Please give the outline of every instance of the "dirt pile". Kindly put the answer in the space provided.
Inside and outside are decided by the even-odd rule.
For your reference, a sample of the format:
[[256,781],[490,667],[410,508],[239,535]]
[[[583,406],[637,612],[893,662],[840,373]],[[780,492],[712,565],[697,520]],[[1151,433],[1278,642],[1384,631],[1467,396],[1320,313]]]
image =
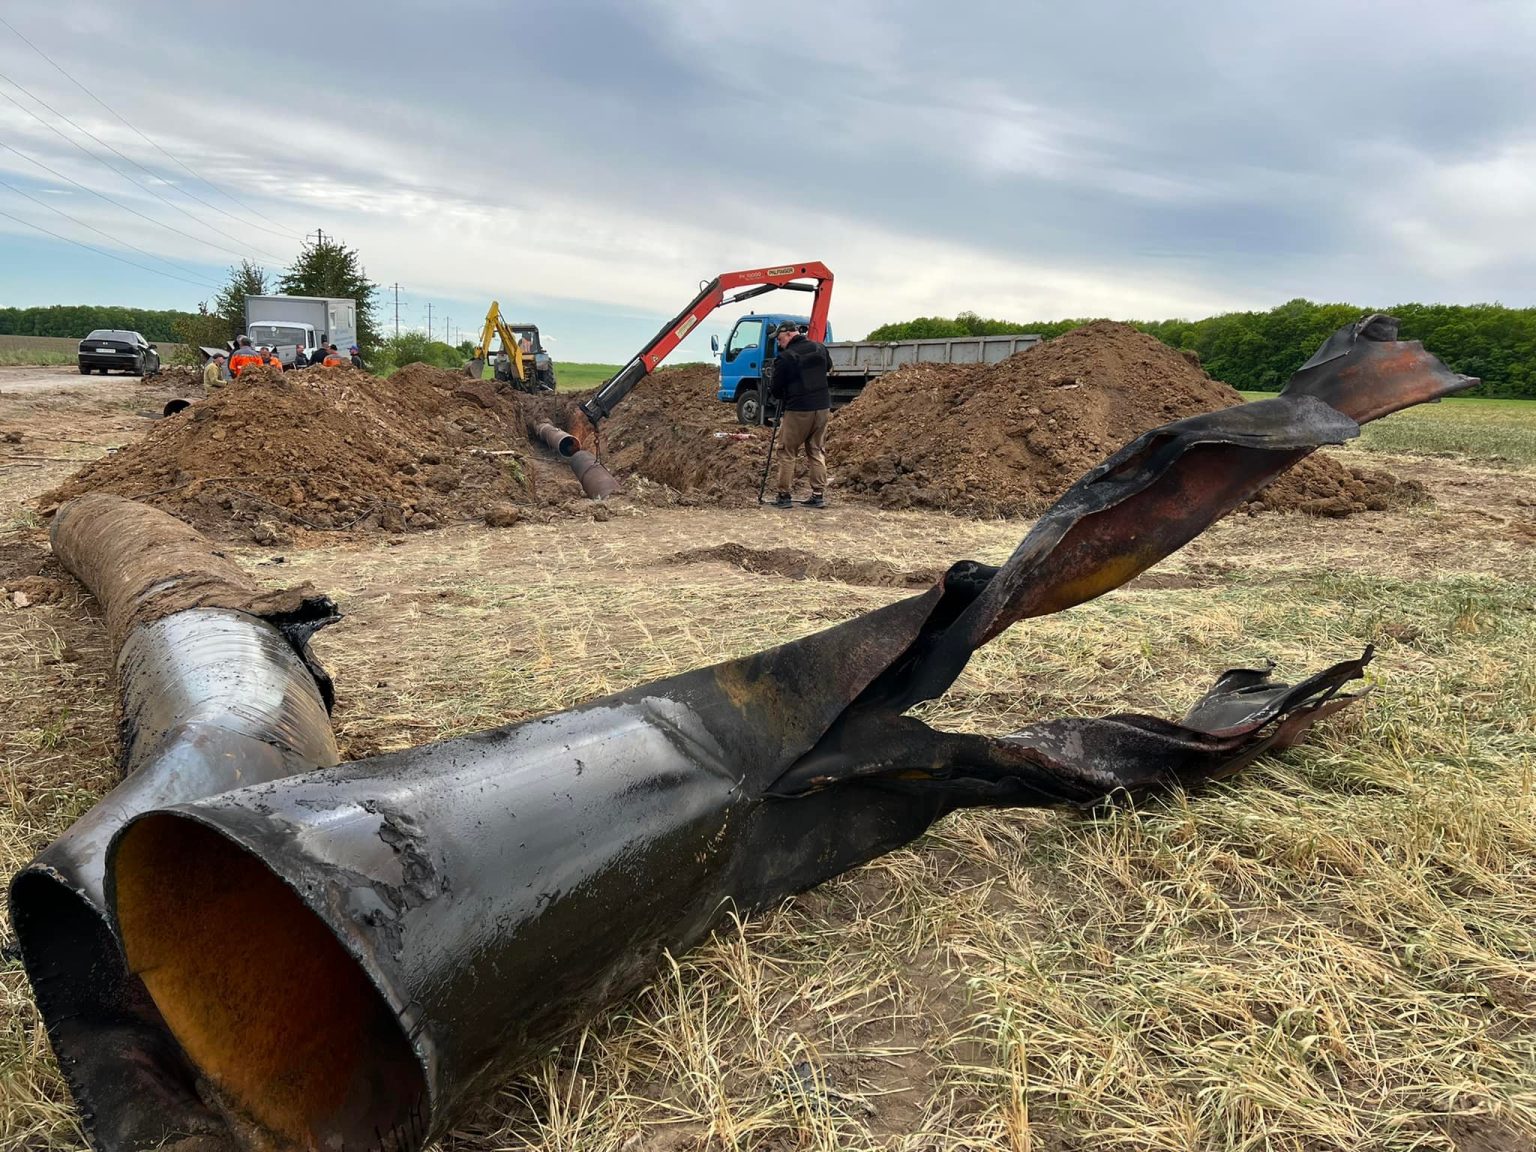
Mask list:
[[[841,491],[872,497],[888,508],[920,507],[987,516],[1018,516],[1039,513],[1087,470],[1137,435],[1169,421],[1243,402],[1239,392],[1207,376],[1195,360],[1126,325],[1097,321],[994,365],[917,365],[882,376],[833,418],[828,437],[830,460]],[[1422,498],[1422,487],[1378,471],[1347,468],[1331,458],[1312,456],[1257,496],[1248,509],[1295,510],[1322,515],[1344,515]]]
[[444,370],[413,363],[385,379],[347,368],[296,371],[254,370],[159,424],[144,440],[90,465],[38,500],[45,515],[67,499],[97,490],[145,500],[220,538],[247,537],[263,544],[281,544],[293,530],[422,530],[529,501],[533,489],[523,417],[517,397]]
[[[692,499],[721,504],[755,502],[768,440],[768,429],[743,427],[736,422],[734,407],[717,401],[718,370],[713,364],[688,364],[659,369],[641,382],[602,425],[600,455],[605,465],[622,481],[639,477],[668,487]],[[548,415],[569,430],[582,434],[573,412],[578,397],[561,397]]]
[[180,393],[195,388],[198,392],[202,392],[202,369],[183,365],[164,367],[153,376],[144,379],[143,383],[164,387]]

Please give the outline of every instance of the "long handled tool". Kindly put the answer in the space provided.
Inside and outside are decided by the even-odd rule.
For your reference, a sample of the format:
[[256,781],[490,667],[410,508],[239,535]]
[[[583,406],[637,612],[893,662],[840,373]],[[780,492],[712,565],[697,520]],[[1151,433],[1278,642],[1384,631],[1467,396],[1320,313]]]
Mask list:
[[758,497],[757,501],[759,505],[763,504],[767,478],[771,467],[778,426],[780,413],[776,412],[770,417],[771,430],[770,441],[760,482]]

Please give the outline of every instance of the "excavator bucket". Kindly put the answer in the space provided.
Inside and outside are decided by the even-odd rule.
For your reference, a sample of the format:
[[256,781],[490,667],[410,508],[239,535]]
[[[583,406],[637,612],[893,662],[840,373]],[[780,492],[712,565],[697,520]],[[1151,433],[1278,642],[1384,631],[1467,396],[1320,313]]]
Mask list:
[[465,365],[463,370],[465,375],[472,379],[481,380],[484,374],[485,362],[483,358],[475,358],[468,361]]

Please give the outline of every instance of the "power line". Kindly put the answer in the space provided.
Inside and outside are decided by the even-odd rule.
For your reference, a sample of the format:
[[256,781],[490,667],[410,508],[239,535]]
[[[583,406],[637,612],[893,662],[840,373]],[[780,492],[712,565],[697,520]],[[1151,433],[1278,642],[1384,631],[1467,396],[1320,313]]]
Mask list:
[[0,178],[0,185],[57,214],[77,225],[91,230],[120,246],[128,248],[147,257],[183,271],[195,271],[129,243],[85,221],[80,220],[59,208]]
[[290,232],[281,230],[281,224],[215,185],[192,169],[135,126],[85,86],[10,23],[0,16],[0,22],[67,79],[115,118],[198,181],[255,215],[280,227],[272,229],[244,220],[182,189],[183,193],[214,210],[240,223],[292,239],[297,237]]
[[242,253],[185,232],[173,226],[157,220],[99,191],[69,177],[0,139],[0,147],[12,152],[54,176],[106,201],[111,204],[148,222],[195,242],[236,256],[242,259],[247,257]]
[[85,243],[54,232],[41,226],[12,215],[0,209],[0,216],[59,240],[85,249],[151,273],[182,281],[201,288],[210,288],[215,286],[200,283],[144,265]]
[[[71,138],[8,94],[0,91],[1,96],[86,155],[175,210],[207,229],[273,259],[282,260],[280,256],[252,245],[247,245],[247,241],[207,222]],[[0,72],[0,79],[21,91],[37,103],[112,153],[129,162],[127,157],[64,114],[59,112],[22,85]],[[154,179],[162,179],[146,169]]]

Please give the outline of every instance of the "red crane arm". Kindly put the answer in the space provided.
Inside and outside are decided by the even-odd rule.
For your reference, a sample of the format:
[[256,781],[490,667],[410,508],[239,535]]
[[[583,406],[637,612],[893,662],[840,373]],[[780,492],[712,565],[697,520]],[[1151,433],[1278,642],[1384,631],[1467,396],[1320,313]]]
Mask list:
[[687,307],[666,324],[626,365],[579,407],[596,427],[643,378],[658,367],[667,355],[715,309],[781,288],[814,293],[809,329],[810,339],[825,340],[834,274],[822,262],[806,262],[723,273],[706,283]]

